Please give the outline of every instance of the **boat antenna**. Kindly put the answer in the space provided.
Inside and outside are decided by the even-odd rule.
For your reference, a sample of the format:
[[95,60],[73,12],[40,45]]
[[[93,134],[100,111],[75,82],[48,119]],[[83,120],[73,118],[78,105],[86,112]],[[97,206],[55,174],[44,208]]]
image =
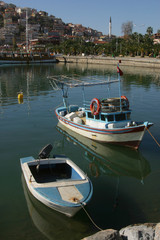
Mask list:
[[28,30],[28,9],[26,9],[26,52],[28,52],[29,48],[29,43]]
[[119,81],[119,89],[120,103],[120,111],[122,111],[122,107],[121,98],[121,77],[123,74],[123,73],[119,67],[119,63],[121,63],[121,61],[120,59],[117,65],[118,81]]

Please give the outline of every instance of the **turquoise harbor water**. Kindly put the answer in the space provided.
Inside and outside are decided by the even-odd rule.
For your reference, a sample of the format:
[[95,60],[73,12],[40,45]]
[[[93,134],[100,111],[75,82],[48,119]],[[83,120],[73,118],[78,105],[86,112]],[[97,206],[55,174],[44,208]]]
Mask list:
[[[98,231],[90,221],[82,209],[75,217],[69,218],[45,207],[31,196],[27,191],[20,167],[20,157],[32,156],[36,157],[43,146],[50,142],[53,146],[53,153],[59,154],[64,153],[76,163],[92,180],[94,191],[92,199],[85,208],[97,225],[103,229],[111,228],[118,229],[133,223],[154,222],[160,222],[160,149],[147,131],[138,151],[120,147],[99,144],[76,135],[71,132],[67,132],[58,125],[54,109],[62,103],[62,96],[61,91],[56,91],[52,89],[47,76],[72,75],[78,75],[81,80],[88,81],[92,78],[96,80],[112,79],[117,77],[116,68],[104,66],[67,64],[52,64],[50,65],[20,66],[0,66],[0,159],[1,163],[0,174],[1,189],[0,206],[1,217],[0,222],[0,239],[11,239],[24,240],[37,239],[41,240],[50,239],[62,240],[63,239],[76,240],[92,234]],[[150,130],[160,144],[160,111],[159,107],[160,97],[160,71],[155,71],[151,69],[129,68],[122,68],[124,74],[122,78],[122,95],[126,95],[130,102],[130,106],[132,110],[132,119],[140,121],[147,120],[155,124]],[[90,100],[95,97],[117,96],[119,87],[115,84],[108,86],[97,86],[85,88],[85,97]],[[69,89],[69,101],[73,104],[82,104],[82,88]],[[21,89],[24,93],[24,100],[22,104],[18,103],[17,95]]]

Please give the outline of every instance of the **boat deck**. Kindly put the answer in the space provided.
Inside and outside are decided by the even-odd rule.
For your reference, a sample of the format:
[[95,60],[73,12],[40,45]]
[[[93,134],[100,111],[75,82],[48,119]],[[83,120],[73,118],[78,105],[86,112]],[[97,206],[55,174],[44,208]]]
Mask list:
[[[81,116],[80,119],[82,120],[82,124],[85,125],[86,125],[86,116]],[[79,117],[79,112],[78,111],[74,112],[76,113],[77,117]],[[73,122],[73,119],[72,120]]]

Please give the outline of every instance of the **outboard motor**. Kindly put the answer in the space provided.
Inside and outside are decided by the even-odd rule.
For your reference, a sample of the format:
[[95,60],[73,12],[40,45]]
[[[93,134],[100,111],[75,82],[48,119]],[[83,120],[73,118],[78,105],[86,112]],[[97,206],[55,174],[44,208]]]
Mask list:
[[53,147],[52,146],[51,144],[48,144],[44,147],[43,148],[40,152],[38,156],[40,160],[41,159],[44,159],[49,157],[50,156],[50,152],[51,152]]

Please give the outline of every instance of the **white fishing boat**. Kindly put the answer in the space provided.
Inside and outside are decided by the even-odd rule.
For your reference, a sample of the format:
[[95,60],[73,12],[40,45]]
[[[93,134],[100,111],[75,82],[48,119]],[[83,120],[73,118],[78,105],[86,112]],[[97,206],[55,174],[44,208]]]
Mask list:
[[26,157],[20,159],[21,166],[27,186],[32,195],[41,202],[47,206],[70,217],[74,216],[82,207],[82,206],[87,204],[92,197],[93,189],[91,181],[81,169],[67,157],[61,155],[50,158],[49,155],[53,147],[49,144],[40,151],[38,159],[34,159],[33,157]]
[[[74,105],[67,102],[67,97],[64,91],[65,84],[67,87],[90,86],[101,84],[108,84],[118,82],[120,87],[120,75],[122,75],[122,72],[119,68],[119,63],[117,67],[118,71],[118,80],[96,82],[90,83],[79,81],[73,84],[73,78],[71,84],[67,78],[63,81],[52,77],[52,86],[57,80],[58,86],[62,84],[63,97],[64,101],[64,106],[58,108],[54,111],[59,121],[69,129],[73,131],[90,139],[101,142],[105,143],[116,144],[138,149],[139,146],[143,138],[145,131],[154,124],[147,121],[143,122],[135,121],[131,119],[131,110],[129,105],[129,101],[126,96],[120,96],[116,98],[103,98],[103,99],[95,97],[89,103],[84,100],[83,106]],[[121,90],[118,91],[121,93]]]

